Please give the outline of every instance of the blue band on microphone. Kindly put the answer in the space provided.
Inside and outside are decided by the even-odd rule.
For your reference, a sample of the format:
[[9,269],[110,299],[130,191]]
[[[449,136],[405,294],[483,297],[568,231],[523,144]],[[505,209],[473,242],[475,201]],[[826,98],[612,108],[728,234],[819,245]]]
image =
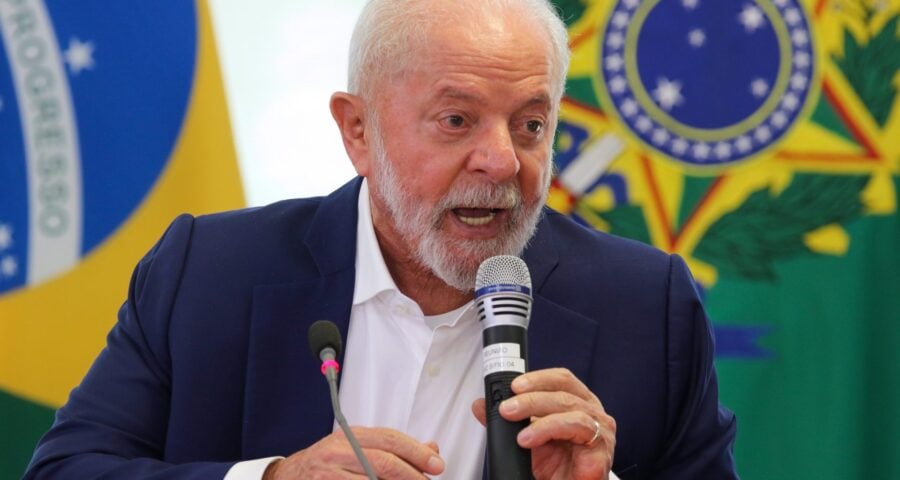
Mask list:
[[515,284],[497,284],[495,285],[487,285],[475,291],[476,298],[489,294],[515,292],[531,296],[530,289],[526,286]]

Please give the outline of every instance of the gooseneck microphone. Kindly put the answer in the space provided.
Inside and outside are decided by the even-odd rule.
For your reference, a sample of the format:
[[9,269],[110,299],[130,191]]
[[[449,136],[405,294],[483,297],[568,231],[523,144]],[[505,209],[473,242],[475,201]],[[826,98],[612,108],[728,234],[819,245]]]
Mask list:
[[529,323],[532,302],[530,273],[524,262],[516,256],[502,255],[488,258],[480,265],[477,275],[475,290],[475,298],[478,315],[483,331],[483,369],[486,405],[487,429],[487,471],[489,480],[510,480],[533,479],[530,450],[520,447],[517,442],[517,436],[521,430],[528,426],[529,420],[510,422],[501,417],[498,409],[501,402],[513,396],[511,385],[513,379],[527,370],[527,327]]
[[347,422],[340,408],[337,386],[337,374],[340,368],[336,358],[340,355],[342,347],[341,335],[337,326],[332,322],[324,320],[313,322],[308,331],[308,339],[311,352],[314,356],[322,361],[321,371],[326,378],[329,386],[331,402],[335,418],[345,435],[367,476],[371,480],[378,480],[376,475]]

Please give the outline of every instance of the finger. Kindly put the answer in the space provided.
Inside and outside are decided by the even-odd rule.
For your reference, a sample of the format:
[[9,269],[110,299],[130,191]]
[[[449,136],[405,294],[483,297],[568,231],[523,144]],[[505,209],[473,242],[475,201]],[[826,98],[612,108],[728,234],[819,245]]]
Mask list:
[[554,368],[533,371],[525,373],[515,378],[511,386],[514,393],[522,393],[536,391],[563,391],[568,392],[581,398],[588,401],[599,401],[592,391],[570,371],[564,368]]
[[599,402],[589,402],[570,393],[557,391],[551,392],[539,391],[519,394],[504,401],[500,404],[499,411],[502,417],[510,421],[517,421],[535,417],[541,417],[558,413],[581,411],[593,416],[603,415],[605,412]]
[[424,444],[429,448],[432,449],[435,453],[439,454],[440,453],[440,449],[438,444],[434,441],[429,441]]
[[[378,478],[384,478],[404,480],[426,480],[427,478],[421,471],[394,454],[384,450],[372,448],[374,449],[362,449]],[[358,462],[352,468],[348,469],[351,473],[358,474],[364,474],[364,470]]]
[[[588,446],[611,453],[615,443],[615,421],[607,415],[597,420],[584,412],[575,411],[550,415],[536,420],[527,427],[521,431],[517,439],[520,446],[524,448],[535,448],[553,441],[562,441],[584,446]],[[598,424],[600,428],[598,437],[594,439]]]
[[353,431],[363,448],[378,449],[392,454],[406,462],[419,471],[434,475],[440,474],[444,468],[444,461],[437,453],[426,445],[401,432],[393,429],[379,428],[353,427]]
[[481,426],[486,426],[486,404],[484,398],[479,398],[474,401],[471,406],[472,411],[477,420],[483,425]]

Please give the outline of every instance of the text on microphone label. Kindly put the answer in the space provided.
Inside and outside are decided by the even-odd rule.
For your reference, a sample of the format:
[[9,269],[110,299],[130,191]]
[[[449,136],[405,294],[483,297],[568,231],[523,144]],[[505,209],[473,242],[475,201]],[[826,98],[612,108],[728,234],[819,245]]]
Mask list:
[[517,343],[499,343],[483,347],[483,375],[487,376],[493,373],[500,372],[508,372],[525,373],[525,360],[521,358],[520,347]]

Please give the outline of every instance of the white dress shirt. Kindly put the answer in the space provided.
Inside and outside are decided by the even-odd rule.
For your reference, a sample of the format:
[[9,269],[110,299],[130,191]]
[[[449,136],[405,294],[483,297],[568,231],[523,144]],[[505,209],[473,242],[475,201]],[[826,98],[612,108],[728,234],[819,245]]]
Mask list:
[[437,441],[446,466],[444,473],[436,478],[453,479],[481,479],[484,458],[485,430],[470,411],[472,402],[483,395],[481,356],[481,328],[471,301],[456,310],[435,316],[425,316],[415,302],[399,291],[386,266],[374,232],[369,205],[367,184],[363,181],[359,203],[355,288],[340,388],[341,405],[350,424],[394,428],[422,442]]

